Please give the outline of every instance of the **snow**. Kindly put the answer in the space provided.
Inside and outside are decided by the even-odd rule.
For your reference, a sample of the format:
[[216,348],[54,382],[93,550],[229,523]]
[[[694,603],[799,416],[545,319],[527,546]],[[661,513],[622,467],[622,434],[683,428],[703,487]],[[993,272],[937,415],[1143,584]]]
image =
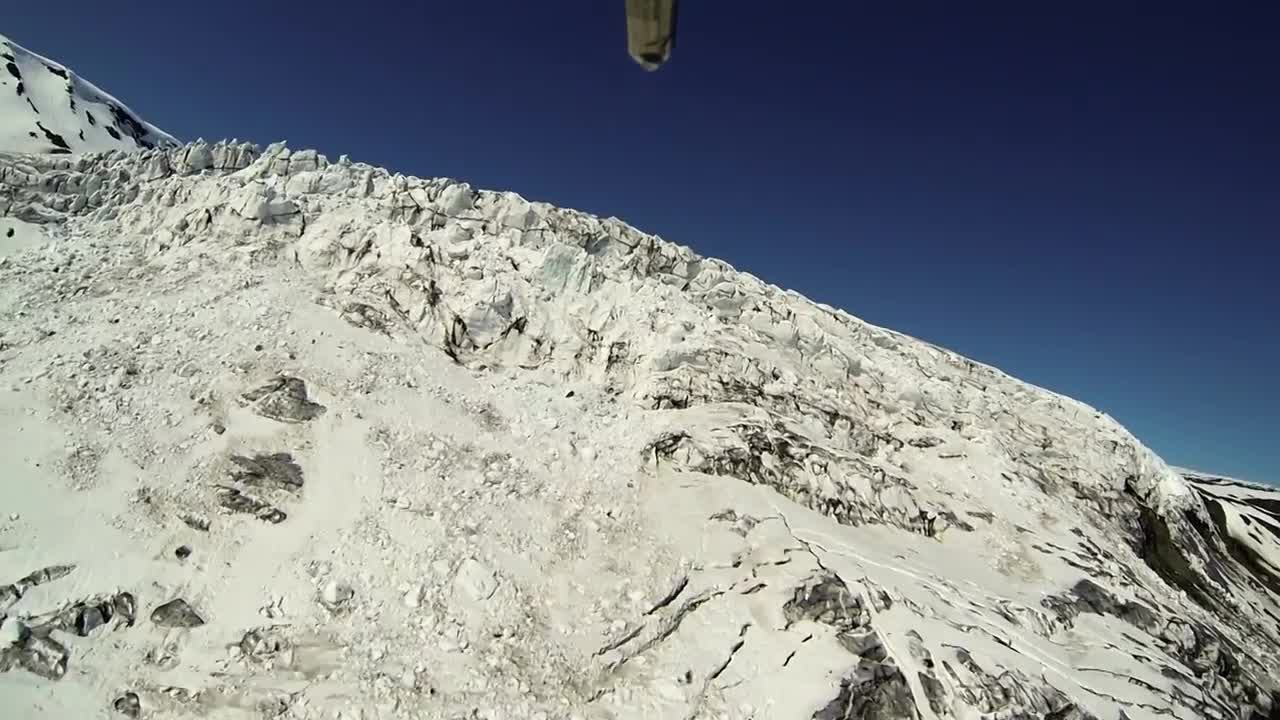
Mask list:
[[0,699],[20,717],[112,717],[136,707],[147,718],[965,718],[1235,718],[1276,708],[1280,653],[1277,493],[1173,469],[1105,414],[947,351],[823,306],[623,224],[446,179],[419,179],[280,145],[202,144],[74,156],[0,155],[0,259],[0,633]]
[[4,36],[0,36],[0,110],[0,149],[7,152],[67,154],[178,145],[173,137],[138,118],[127,106],[62,65],[26,49]]

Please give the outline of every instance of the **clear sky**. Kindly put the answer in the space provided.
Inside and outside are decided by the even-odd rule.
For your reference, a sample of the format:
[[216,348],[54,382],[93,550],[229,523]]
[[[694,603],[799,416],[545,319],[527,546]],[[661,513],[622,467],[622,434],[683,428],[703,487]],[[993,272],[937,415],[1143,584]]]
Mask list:
[[1171,462],[1256,480],[1280,480],[1280,262],[1280,6],[1275,3],[1082,2],[1078,3],[870,3],[701,0],[682,4],[679,41],[669,65],[650,75],[625,55],[622,0],[446,2],[227,0],[218,3],[63,1],[9,7],[0,32],[73,68],[167,131],[186,139],[237,137],[265,144],[279,139],[422,176],[448,176],[622,219],[873,322],[955,349],[1028,380],[1084,400],[1115,416]]

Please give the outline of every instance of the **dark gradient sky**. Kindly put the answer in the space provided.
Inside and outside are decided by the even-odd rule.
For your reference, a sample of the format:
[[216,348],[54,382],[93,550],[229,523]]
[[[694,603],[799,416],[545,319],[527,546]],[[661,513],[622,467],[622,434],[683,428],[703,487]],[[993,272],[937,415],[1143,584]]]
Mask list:
[[625,220],[864,318],[963,352],[1035,383],[1081,398],[1118,418],[1172,462],[1257,480],[1280,480],[1280,286],[1280,4],[1268,3],[998,3],[685,2],[674,60],[656,75],[639,71],[624,54],[621,2],[246,2],[61,1],[7,10],[0,33],[75,68],[158,125],[184,138],[280,140],[425,176],[443,175]]

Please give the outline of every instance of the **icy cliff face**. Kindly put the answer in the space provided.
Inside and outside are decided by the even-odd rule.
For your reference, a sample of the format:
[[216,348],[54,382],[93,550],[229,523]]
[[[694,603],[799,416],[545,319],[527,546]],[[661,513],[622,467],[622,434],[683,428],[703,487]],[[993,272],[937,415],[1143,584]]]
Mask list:
[[1107,416],[957,355],[825,307],[621,224],[444,179],[422,180],[289,148],[198,144],[162,151],[0,159],[0,305],[3,435],[0,539],[6,640],[0,694],[46,710],[193,718],[214,709],[227,716],[360,717],[1187,718],[1279,717],[1280,617],[1276,573],[1276,493],[1176,473]]
[[0,151],[28,153],[61,154],[176,146],[177,140],[140,119],[122,103],[60,64],[32,52],[0,35]]

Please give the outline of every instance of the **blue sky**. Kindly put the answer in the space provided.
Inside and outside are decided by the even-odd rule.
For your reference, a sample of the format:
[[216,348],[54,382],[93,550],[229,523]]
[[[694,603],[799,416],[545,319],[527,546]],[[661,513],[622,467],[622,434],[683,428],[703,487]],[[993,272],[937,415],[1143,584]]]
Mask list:
[[7,11],[0,33],[69,65],[161,127],[184,138],[282,140],[424,176],[445,175],[624,220],[867,319],[963,352],[1027,380],[1085,400],[1118,418],[1171,462],[1257,480],[1280,480],[1280,291],[1274,278],[1280,258],[1280,9],[1275,3],[1069,3],[878,3],[685,2],[672,63],[651,75],[625,57],[621,2],[319,2],[110,3],[64,0]]

